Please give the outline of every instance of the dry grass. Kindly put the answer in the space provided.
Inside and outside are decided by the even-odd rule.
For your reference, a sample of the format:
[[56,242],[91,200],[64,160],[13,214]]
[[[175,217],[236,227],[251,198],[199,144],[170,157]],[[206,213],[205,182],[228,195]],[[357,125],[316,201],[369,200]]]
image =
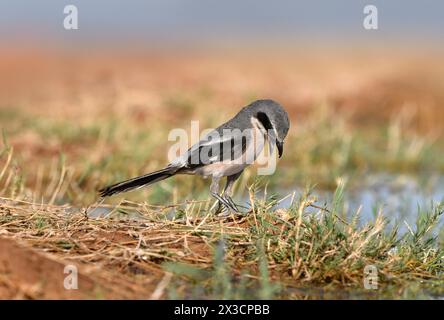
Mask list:
[[[406,283],[420,280],[430,284],[442,282],[444,248],[437,246],[431,232],[444,209],[439,205],[420,219],[416,228],[402,238],[395,229],[387,231],[385,218],[380,214],[373,223],[359,227],[356,218],[349,222],[342,219],[341,186],[337,190],[332,208],[323,208],[316,204],[316,199],[309,194],[302,195],[288,210],[272,210],[276,200],[255,198],[254,188],[250,190],[253,205],[247,215],[218,218],[209,209],[210,202],[189,202],[166,207],[154,207],[147,204],[123,203],[113,209],[106,218],[90,219],[86,213],[94,208],[77,209],[69,206],[58,206],[5,199],[1,200],[0,224],[2,237],[11,238],[66,260],[107,270],[101,277],[112,279],[114,274],[126,277],[128,285],[134,286],[133,291],[148,299],[148,292],[142,290],[147,281],[161,289],[150,291],[158,297],[204,298],[243,298],[302,297],[292,291],[308,285],[349,288],[362,291],[363,269],[368,264],[378,268],[380,286],[396,285],[409,288]],[[310,207],[320,208],[315,214],[306,211]],[[128,213],[138,213],[138,219],[132,220]],[[161,275],[169,285],[159,282]],[[313,297],[313,293],[309,292],[301,296]],[[119,284],[113,290],[118,292]]]

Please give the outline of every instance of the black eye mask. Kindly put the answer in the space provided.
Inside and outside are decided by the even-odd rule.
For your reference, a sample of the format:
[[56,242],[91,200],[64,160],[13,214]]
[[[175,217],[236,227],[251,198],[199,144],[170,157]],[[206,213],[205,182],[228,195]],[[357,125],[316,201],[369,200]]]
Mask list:
[[273,127],[270,120],[266,114],[262,112],[258,112],[257,114],[257,118],[259,121],[267,131],[269,130],[273,130]]

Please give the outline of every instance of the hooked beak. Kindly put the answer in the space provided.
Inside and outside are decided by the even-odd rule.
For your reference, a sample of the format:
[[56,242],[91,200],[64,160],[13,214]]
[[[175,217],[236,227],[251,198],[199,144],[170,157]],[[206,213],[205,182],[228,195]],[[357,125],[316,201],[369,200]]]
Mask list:
[[278,154],[279,158],[281,158],[283,151],[283,145],[284,143],[277,140],[276,141],[276,145],[278,150]]

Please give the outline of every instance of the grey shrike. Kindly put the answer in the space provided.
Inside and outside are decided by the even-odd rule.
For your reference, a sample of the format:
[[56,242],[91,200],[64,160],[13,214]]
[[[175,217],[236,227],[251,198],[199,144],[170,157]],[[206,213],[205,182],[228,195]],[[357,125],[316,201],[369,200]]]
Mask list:
[[[283,151],[283,143],[290,127],[288,115],[281,105],[272,100],[257,100],[242,109],[235,117],[208,133],[205,137],[195,144],[186,152],[175,159],[163,169],[109,186],[99,190],[100,195],[104,197],[146,186],[178,174],[199,175],[212,178],[210,189],[211,195],[216,199],[223,210],[231,210],[239,213],[238,207],[231,198],[233,184],[239,177],[245,168],[253,162],[262,151],[266,141],[268,141],[271,156],[275,144],[280,158]],[[223,193],[219,195],[219,182],[222,177],[228,177]]]

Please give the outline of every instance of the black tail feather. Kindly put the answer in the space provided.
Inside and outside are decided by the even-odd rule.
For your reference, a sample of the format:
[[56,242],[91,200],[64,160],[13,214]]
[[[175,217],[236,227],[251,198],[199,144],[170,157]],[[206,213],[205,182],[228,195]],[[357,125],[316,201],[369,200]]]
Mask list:
[[124,192],[152,184],[170,177],[176,173],[177,169],[175,168],[165,168],[142,176],[141,176],[124,181],[118,183],[113,185],[111,185],[99,190],[100,197],[104,197],[111,196],[115,194]]

